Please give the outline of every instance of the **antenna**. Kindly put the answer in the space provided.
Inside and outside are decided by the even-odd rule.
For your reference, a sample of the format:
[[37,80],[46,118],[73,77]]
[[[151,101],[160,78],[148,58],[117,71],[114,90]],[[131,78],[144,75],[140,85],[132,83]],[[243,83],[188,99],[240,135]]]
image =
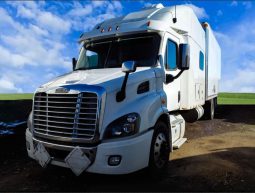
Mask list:
[[173,19],[173,23],[176,23],[177,22],[176,11],[176,4],[175,6],[175,17]]

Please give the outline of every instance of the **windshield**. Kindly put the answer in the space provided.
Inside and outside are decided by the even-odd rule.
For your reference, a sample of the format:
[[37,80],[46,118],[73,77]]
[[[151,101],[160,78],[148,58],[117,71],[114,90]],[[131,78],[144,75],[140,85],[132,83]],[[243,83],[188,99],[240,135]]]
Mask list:
[[113,39],[108,39],[86,43],[82,48],[79,55],[76,67],[76,70],[85,69],[111,68],[117,68],[121,67],[122,63],[126,61],[136,61],[138,67],[152,66],[155,65],[157,58],[160,40],[159,35],[155,34],[142,34],[144,35],[129,36],[125,36],[118,38]]

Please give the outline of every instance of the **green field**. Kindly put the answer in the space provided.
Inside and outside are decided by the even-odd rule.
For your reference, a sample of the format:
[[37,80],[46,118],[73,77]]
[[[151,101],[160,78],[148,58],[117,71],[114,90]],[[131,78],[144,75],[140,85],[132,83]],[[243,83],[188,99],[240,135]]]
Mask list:
[[251,104],[255,105],[255,93],[220,93],[218,97],[218,104],[244,104],[251,105]]
[[28,99],[32,99],[33,97],[33,93],[24,93],[20,94],[0,94],[0,100],[17,100]]
[[[255,93],[220,93],[218,97],[218,104],[245,104],[249,105],[250,104],[254,104],[255,106]],[[26,93],[22,94],[0,94],[0,100],[15,100],[28,99],[32,99],[33,95],[32,93]]]

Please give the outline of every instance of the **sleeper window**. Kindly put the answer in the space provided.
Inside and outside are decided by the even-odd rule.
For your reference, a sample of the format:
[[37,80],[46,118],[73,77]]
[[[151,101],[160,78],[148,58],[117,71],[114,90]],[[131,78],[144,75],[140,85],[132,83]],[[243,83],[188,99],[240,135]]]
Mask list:
[[204,70],[204,55],[200,50],[199,57],[199,68],[202,70]]

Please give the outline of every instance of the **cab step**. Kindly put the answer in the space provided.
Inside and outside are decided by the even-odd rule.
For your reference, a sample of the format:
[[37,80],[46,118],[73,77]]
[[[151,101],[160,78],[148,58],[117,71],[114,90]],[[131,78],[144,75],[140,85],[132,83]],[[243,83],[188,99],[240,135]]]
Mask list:
[[177,119],[171,122],[172,127],[174,127],[179,124],[181,124],[185,121],[182,119]]
[[173,143],[173,149],[179,149],[187,140],[187,138],[181,138],[177,140]]

